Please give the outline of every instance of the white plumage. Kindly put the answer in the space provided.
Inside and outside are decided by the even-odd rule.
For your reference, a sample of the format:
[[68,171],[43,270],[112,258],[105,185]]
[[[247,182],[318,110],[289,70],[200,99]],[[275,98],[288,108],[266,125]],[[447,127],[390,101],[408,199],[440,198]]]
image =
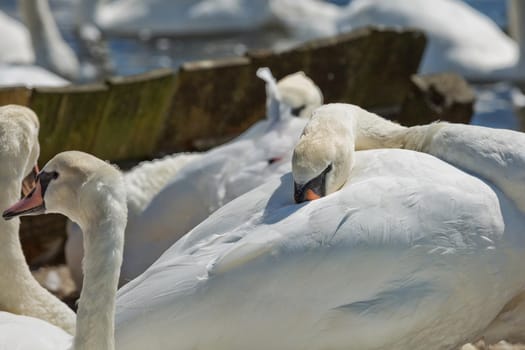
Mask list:
[[14,86],[18,85],[39,86],[61,86],[69,84],[68,79],[78,78],[79,68],[79,63],[75,54],[62,37],[54,19],[47,0],[36,1],[32,0],[18,0],[19,6],[27,28],[2,13],[0,19],[4,25],[0,30],[4,39],[0,45],[4,52],[0,56],[2,63],[0,67],[0,85]]
[[[267,82],[267,119],[257,123],[237,138],[228,143],[201,154],[177,154],[152,162],[145,162],[124,174],[128,194],[129,224],[126,233],[126,242],[121,277],[121,284],[126,283],[140,274],[149,266],[170,246],[178,239],[214,211],[238,196],[265,182],[269,177],[283,174],[289,166],[288,164],[294,145],[312,110],[322,103],[322,95],[318,87],[301,72],[290,75],[282,79],[276,84],[269,70],[264,69],[257,74]],[[82,254],[82,233],[78,226],[70,223],[68,227],[68,239],[65,250],[67,262],[77,286],[81,286],[82,276],[81,266]],[[296,109],[302,118],[294,118],[290,112],[290,107]]]
[[46,213],[59,213],[69,216],[80,224],[85,231],[84,242],[86,249],[86,257],[84,261],[84,284],[78,304],[76,332],[74,337],[41,320],[0,313],[0,346],[9,349],[42,349],[109,350],[114,349],[114,325],[115,297],[122,258],[127,213],[125,188],[120,172],[107,163],[85,153],[74,151],[59,153],[46,164],[38,176],[34,190],[4,212],[3,217],[7,219],[22,215],[36,215]]
[[[290,174],[273,179],[222,207],[171,247],[145,272],[118,292],[116,322],[117,349],[164,348],[263,349],[449,349],[476,338],[509,300],[524,289],[525,283],[518,277],[523,265],[524,215],[518,208],[520,198],[507,191],[505,183],[481,179],[487,174],[469,166],[477,159],[490,172],[507,175],[524,173],[523,135],[515,132],[442,124],[406,129],[353,106],[329,105],[317,110],[355,120],[355,140],[346,135],[341,142],[356,143],[356,148],[395,147],[415,148],[441,156],[455,165],[464,167],[470,174],[429,155],[405,150],[380,150],[355,152],[355,165],[348,180],[342,189],[316,201],[297,205],[293,203],[293,180]],[[517,186],[522,182],[518,176],[506,177]],[[472,142],[481,135],[484,142]]]
[[[26,262],[22,249],[19,236],[19,220],[15,219],[8,222],[0,218],[0,285],[0,310],[20,315],[25,315],[43,319],[60,327],[72,334],[75,329],[75,315],[70,308],[42,287],[33,277]],[[38,135],[39,123],[35,113],[28,108],[12,105],[0,107],[0,161],[3,165],[0,169],[1,184],[0,189],[0,210],[2,211],[20,198],[22,180],[36,163],[39,153]],[[12,317],[6,313],[2,313],[2,319]],[[5,333],[0,330],[0,334]]]

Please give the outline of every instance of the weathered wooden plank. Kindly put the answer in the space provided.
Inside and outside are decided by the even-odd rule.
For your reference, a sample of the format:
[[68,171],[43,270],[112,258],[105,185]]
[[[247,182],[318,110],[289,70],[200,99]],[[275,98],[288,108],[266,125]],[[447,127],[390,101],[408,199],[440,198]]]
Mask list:
[[48,215],[30,216],[21,217],[20,236],[21,242],[24,252],[27,261],[32,268],[52,263],[64,263],[64,257],[63,249],[67,237],[65,228],[66,226],[66,217],[59,214],[46,214]]
[[134,76],[113,78],[108,81],[109,92],[93,146],[93,153],[102,158],[114,160],[149,157],[153,153],[159,135],[164,127],[166,112],[171,102],[174,88],[174,72],[170,69],[161,69]]
[[75,87],[67,90],[62,98],[60,111],[65,117],[61,134],[64,138],[64,142],[61,143],[62,149],[56,151],[67,150],[78,150],[88,152],[93,152],[93,146],[103,110],[105,106],[108,93],[108,88],[103,84],[89,84]]
[[35,111],[40,121],[40,129],[39,138],[41,151],[40,162],[44,162],[57,152],[57,150],[61,149],[59,143],[61,141],[57,132],[61,128],[56,128],[64,117],[60,115],[60,103],[62,96],[63,88],[35,88],[32,93],[30,100],[29,107]]
[[246,110],[239,111],[242,107],[241,103],[246,99],[249,87],[256,78],[251,72],[250,61],[245,58],[235,58],[228,60],[202,61],[185,64],[180,68],[176,77],[175,92],[164,132],[158,146],[159,152],[170,152],[182,149],[195,149],[194,142],[200,139],[212,138],[240,132],[250,124],[250,118],[238,118],[239,115],[246,116]]
[[249,54],[255,67],[268,66],[278,79],[297,70],[303,70],[321,89],[325,97],[325,102],[347,102],[360,105],[365,108],[386,108],[392,106],[399,106],[403,101],[409,86],[409,77],[417,71],[426,43],[424,35],[420,31],[365,28],[329,38],[310,41],[291,50],[275,54],[268,52],[264,54],[257,52]]
[[29,99],[31,95],[31,89],[21,86],[19,87],[0,87],[0,105],[15,104],[26,106],[29,104]]
[[108,89],[102,84],[92,84],[88,85],[81,85],[51,88],[36,88],[30,102],[30,107],[34,109],[41,121],[41,129],[40,133],[41,151],[40,162],[44,163],[57,153],[66,150],[74,149],[89,152],[93,152],[93,145],[102,112],[106,101]]
[[278,53],[268,50],[250,51],[245,59],[241,58],[227,60],[196,62],[183,65],[178,73],[175,94],[167,121],[167,127],[159,143],[158,152],[165,153],[196,148],[197,143],[213,144],[204,141],[215,138],[231,137],[241,132],[258,119],[264,116],[265,95],[263,82],[255,77],[255,70],[260,67],[269,67],[277,79],[301,69],[318,84],[323,92],[326,102],[348,102],[358,104],[371,109],[399,107],[404,99],[410,85],[409,76],[416,72],[425,47],[425,38],[421,32],[409,30],[383,30],[367,28],[330,38],[312,41],[286,51]]

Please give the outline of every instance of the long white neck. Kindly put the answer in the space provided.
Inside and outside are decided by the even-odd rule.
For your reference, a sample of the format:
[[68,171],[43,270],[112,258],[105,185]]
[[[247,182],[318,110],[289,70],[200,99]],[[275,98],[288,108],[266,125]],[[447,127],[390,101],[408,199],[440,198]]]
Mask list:
[[525,135],[514,131],[481,127],[461,124],[437,123],[407,128],[391,122],[371,113],[364,113],[357,117],[356,130],[356,149],[399,148],[414,150],[430,154],[474,175],[489,181],[503,191],[507,197],[514,201],[518,208],[525,213],[525,192],[521,189],[525,181]]
[[64,40],[61,35],[53,16],[47,0],[19,0],[19,5],[21,9],[25,23],[29,30],[37,64],[67,78],[75,78],[78,74],[78,61],[74,53]]
[[[8,221],[0,219],[0,282],[2,286],[9,286],[9,288],[0,287],[0,310],[42,319],[47,321],[73,334],[75,330],[75,315],[73,311],[39,284],[32,275],[26,262],[19,239],[19,218]],[[0,209],[5,209],[20,199],[21,179],[10,179],[10,176],[0,176],[1,189],[0,198]]]
[[[77,327],[75,339],[75,350],[88,350],[92,349],[109,350],[114,349],[114,326],[116,293],[122,260],[126,213],[119,220],[114,217],[95,217],[86,224],[81,224],[84,234],[84,249],[85,253],[83,262],[84,274],[83,287],[80,297],[77,314]],[[105,214],[110,216],[111,211]]]

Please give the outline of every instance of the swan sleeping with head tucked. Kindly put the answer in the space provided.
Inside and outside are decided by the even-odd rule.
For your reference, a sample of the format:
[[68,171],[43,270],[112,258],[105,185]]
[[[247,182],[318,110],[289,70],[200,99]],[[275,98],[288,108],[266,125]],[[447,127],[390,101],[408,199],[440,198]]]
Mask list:
[[[42,287],[34,278],[26,262],[20,242],[19,233],[20,221],[16,219],[8,222],[0,219],[0,286],[0,312],[0,324],[11,314],[7,313],[31,316],[45,320],[73,334],[75,329],[75,315],[71,309]],[[0,107],[0,171],[0,209],[4,209],[20,198],[21,189],[27,193],[31,186],[26,184],[22,188],[22,181],[27,174],[31,173],[35,166],[39,155],[39,145],[38,140],[39,122],[37,117],[33,111],[25,107],[13,105],[9,105]]]
[[[126,231],[126,241],[121,278],[122,285],[140,274],[158,258],[164,250],[222,205],[263,183],[270,177],[283,174],[289,167],[288,163],[295,143],[312,111],[322,103],[322,95],[318,87],[302,72],[294,73],[283,78],[276,84],[268,69],[262,69],[257,73],[267,83],[267,118],[257,123],[231,142],[204,153],[177,154],[151,162],[144,162],[124,175],[127,192],[129,225]],[[68,226],[68,239],[65,250],[66,260],[77,285],[81,287],[82,234],[79,227],[71,223]]]
[[[516,244],[515,249],[519,251],[523,245],[523,236],[520,230],[514,230],[516,223],[525,221],[525,196],[521,189],[525,183],[525,135],[518,132],[457,124],[437,123],[407,128],[385,120],[358,107],[349,105],[331,105],[319,109],[305,130],[295,150],[294,157],[294,175],[295,197],[297,202],[321,198],[340,189],[351,177],[349,173],[353,163],[354,148],[365,149],[382,147],[412,149],[431,154],[487,182],[498,196],[500,203],[500,208],[506,227],[503,238],[504,248]],[[525,341],[522,330],[525,325],[525,319],[522,315],[525,287],[518,277],[519,288],[514,290],[513,299],[509,300],[496,319],[481,333],[490,343],[505,339],[511,339],[516,342]],[[324,134],[341,135],[335,138],[325,138],[326,144],[320,145],[318,136]],[[324,120],[331,120],[323,131],[319,132],[318,124]],[[352,113],[361,116],[358,118],[348,118],[344,116]],[[336,153],[343,156],[339,158],[330,156]],[[342,142],[356,138],[356,142]],[[490,213],[480,213],[480,215],[495,215]],[[509,281],[517,277],[509,275]],[[508,259],[513,252],[510,248]]]
[[2,217],[9,219],[23,215],[36,215],[46,213],[60,213],[66,215],[80,225],[85,232],[84,239],[86,254],[84,261],[84,284],[78,305],[76,332],[74,338],[46,322],[27,317],[0,314],[0,345],[13,349],[49,349],[55,350],[62,349],[109,350],[114,349],[114,315],[115,297],[122,258],[127,212],[125,190],[120,172],[110,165],[90,155],[80,152],[71,151],[61,153],[52,158],[37,176],[35,187],[28,195],[5,211]]
[[[408,129],[385,120],[356,106],[331,104],[316,110],[294,152],[293,173],[274,178],[223,206],[172,246],[145,272],[117,292],[116,336],[118,349],[169,348],[176,344],[181,348],[224,349],[451,349],[478,337],[503,306],[525,287],[519,277],[524,261],[525,237],[522,233],[525,220],[516,203],[497,183],[477,175],[469,162],[476,159],[495,172],[510,174],[521,169],[525,139],[522,134],[459,126],[440,124]],[[388,149],[353,152],[357,148],[406,147],[434,153],[452,162],[456,157],[467,162],[450,164],[428,154],[408,150]],[[294,185],[299,203],[311,195],[319,200],[297,204],[293,200]],[[479,133],[484,136],[484,143],[471,143]],[[456,131],[466,139],[452,137]]]

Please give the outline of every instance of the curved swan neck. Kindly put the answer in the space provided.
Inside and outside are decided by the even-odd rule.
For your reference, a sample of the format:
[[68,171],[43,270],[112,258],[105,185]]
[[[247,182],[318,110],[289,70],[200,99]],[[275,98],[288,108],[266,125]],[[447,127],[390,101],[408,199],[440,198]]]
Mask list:
[[[63,329],[69,333],[74,335],[75,327],[75,315],[73,311],[39,284],[32,275],[26,262],[21,246],[18,232],[19,232],[20,219],[16,218],[9,221],[0,220],[0,280],[2,284],[10,286],[10,288],[0,288],[0,309],[17,314],[21,314],[45,320]],[[20,198],[21,179],[13,180],[1,179],[2,191],[0,195],[0,207],[5,209]]]
[[98,216],[91,216],[92,220],[86,224],[80,224],[84,233],[84,277],[77,315],[77,327],[75,339],[75,350],[83,349],[87,350],[92,349],[109,350],[114,349],[114,326],[116,293],[122,260],[125,227],[126,223],[125,218],[127,214],[121,215],[112,215],[111,210],[107,210],[106,217]]
[[384,119],[372,113],[357,113],[355,128],[356,142],[356,150],[383,148],[399,148],[413,150],[430,154],[457,167],[489,181],[496,186],[525,213],[525,193],[521,188],[525,178],[525,156],[518,150],[525,149],[525,141],[521,133],[507,130],[502,130],[459,124],[452,124],[441,122],[407,128]]
[[23,14],[24,21],[29,30],[37,64],[53,71],[67,78],[73,78],[77,76],[78,62],[74,53],[64,40],[53,17],[49,4],[47,0],[19,0],[20,7]]
[[362,113],[355,114],[355,146],[356,150],[361,150],[381,148],[400,148],[404,143],[404,136],[403,132],[406,128],[400,125],[387,120],[372,113],[362,110]]

